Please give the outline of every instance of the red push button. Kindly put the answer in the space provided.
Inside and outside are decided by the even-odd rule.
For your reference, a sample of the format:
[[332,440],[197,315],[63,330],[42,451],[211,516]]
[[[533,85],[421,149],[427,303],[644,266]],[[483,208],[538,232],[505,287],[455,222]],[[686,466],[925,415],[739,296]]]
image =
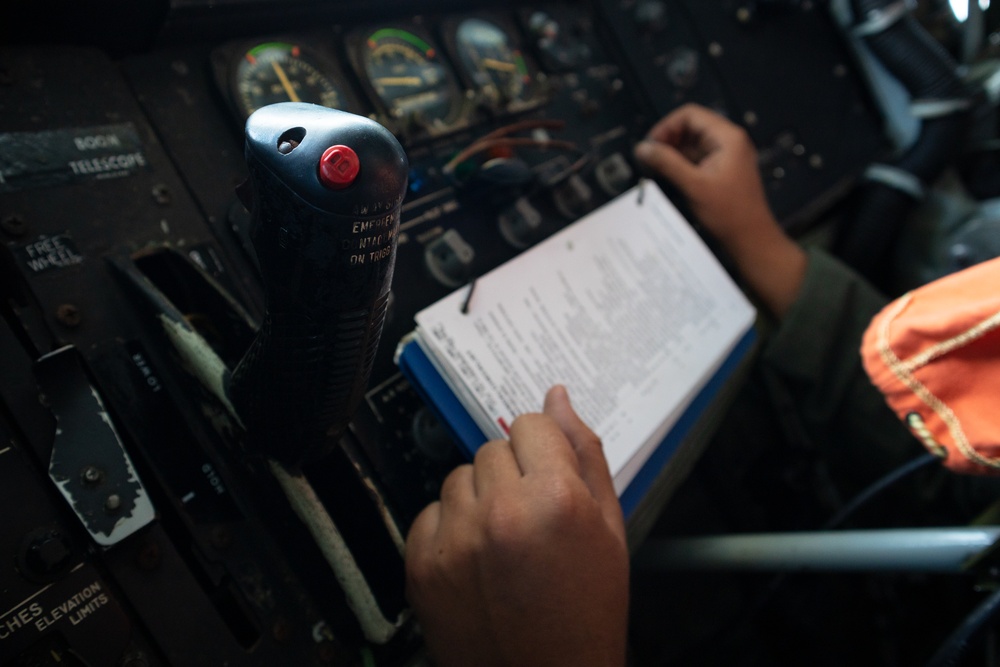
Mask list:
[[353,183],[360,171],[360,163],[357,155],[350,147],[342,145],[336,145],[327,149],[323,154],[319,163],[319,174],[320,180],[326,187],[336,190],[345,188]]

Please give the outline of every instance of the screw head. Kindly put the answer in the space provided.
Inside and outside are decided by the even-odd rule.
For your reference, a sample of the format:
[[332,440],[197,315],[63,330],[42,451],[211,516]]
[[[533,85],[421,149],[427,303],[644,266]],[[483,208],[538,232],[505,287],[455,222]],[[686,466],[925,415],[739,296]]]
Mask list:
[[159,567],[162,559],[161,550],[159,544],[152,541],[143,544],[136,554],[136,563],[141,570],[148,571],[153,571]]
[[88,465],[81,471],[81,477],[84,482],[89,485],[96,485],[102,482],[104,478],[104,473],[98,468],[92,465]]
[[82,321],[82,315],[79,310],[75,305],[66,303],[59,306],[56,311],[56,319],[64,326],[71,329],[79,326]]
[[12,213],[3,216],[0,220],[0,229],[10,236],[15,237],[23,236],[27,231],[28,226],[26,221],[20,214]]

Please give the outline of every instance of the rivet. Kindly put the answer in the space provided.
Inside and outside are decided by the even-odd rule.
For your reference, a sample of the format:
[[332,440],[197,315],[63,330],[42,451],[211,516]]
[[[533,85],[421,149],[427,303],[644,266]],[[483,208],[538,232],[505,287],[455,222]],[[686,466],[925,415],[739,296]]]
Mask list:
[[162,206],[168,206],[172,201],[172,195],[170,189],[164,184],[157,184],[152,189],[152,195],[156,203]]
[[277,619],[272,626],[272,636],[275,641],[279,643],[287,642],[290,639],[292,630],[290,623],[284,619]]
[[231,545],[233,540],[231,532],[225,528],[220,526],[214,528],[211,533],[211,542],[214,547],[220,550],[228,549]]
[[115,494],[110,494],[107,498],[105,502],[105,509],[109,512],[117,512],[121,507],[121,499],[119,495]]

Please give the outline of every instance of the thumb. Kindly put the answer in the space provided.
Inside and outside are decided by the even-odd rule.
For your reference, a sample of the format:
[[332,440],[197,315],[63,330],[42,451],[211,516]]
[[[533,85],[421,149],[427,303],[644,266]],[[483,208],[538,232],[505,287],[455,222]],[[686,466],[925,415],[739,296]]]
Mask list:
[[572,407],[565,387],[557,384],[547,392],[544,403],[543,412],[555,421],[570,442],[579,460],[581,477],[606,514],[610,510],[616,513],[615,522],[621,522],[621,511],[601,442],[597,435],[585,424]]
[[634,155],[636,160],[664,177],[686,192],[698,173],[697,166],[670,144],[646,139],[640,142],[634,147]]

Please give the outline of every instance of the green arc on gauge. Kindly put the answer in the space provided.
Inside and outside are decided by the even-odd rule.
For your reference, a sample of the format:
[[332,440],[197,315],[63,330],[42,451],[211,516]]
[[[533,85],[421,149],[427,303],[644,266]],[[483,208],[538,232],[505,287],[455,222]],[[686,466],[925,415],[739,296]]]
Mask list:
[[256,46],[246,52],[245,56],[257,57],[261,52],[273,49],[278,49],[293,52],[297,47],[292,44],[280,42],[267,42]]
[[522,54],[517,49],[513,53],[515,64],[520,75],[524,76],[528,76],[528,71],[526,62]]
[[370,44],[387,37],[394,37],[410,43],[411,44],[424,52],[428,57],[432,57],[433,47],[419,37],[407,31],[394,28],[384,28],[378,30],[369,36],[367,40]]

